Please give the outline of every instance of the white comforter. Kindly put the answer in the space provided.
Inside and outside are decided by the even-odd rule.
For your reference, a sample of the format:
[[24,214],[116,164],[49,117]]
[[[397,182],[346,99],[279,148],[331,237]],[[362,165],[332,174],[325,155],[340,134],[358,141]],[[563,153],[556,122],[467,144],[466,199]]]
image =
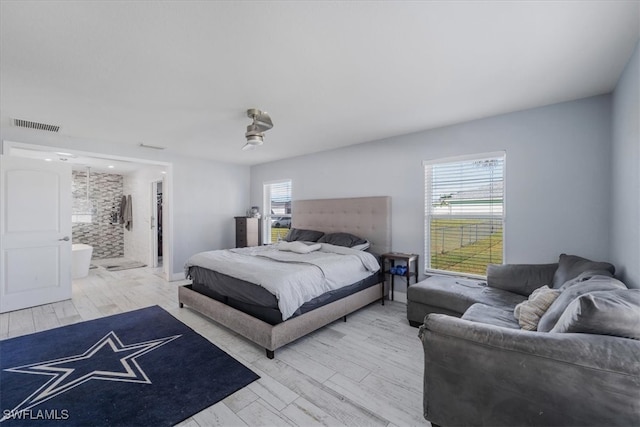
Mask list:
[[189,267],[198,266],[219,272],[263,287],[276,296],[284,320],[292,316],[295,311],[306,302],[326,292],[360,281],[380,269],[379,263],[374,256],[369,253],[352,249],[323,243],[319,250],[306,254],[282,251],[275,245],[203,252],[194,255],[188,259],[185,265],[185,273],[188,274]]

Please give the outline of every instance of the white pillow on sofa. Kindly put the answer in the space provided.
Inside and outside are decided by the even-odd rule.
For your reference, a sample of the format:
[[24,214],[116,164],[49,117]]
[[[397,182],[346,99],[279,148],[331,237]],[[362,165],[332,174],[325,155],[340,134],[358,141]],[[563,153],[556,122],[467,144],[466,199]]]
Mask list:
[[540,319],[556,299],[560,295],[561,291],[552,289],[545,285],[533,291],[527,300],[517,305],[514,310],[514,316],[518,321],[522,329],[527,330],[536,330]]

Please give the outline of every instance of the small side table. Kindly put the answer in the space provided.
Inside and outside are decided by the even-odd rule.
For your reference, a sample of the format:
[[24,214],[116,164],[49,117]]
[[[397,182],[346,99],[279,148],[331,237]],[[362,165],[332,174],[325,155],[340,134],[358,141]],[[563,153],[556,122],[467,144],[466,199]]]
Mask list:
[[[418,280],[418,259],[419,255],[415,254],[410,254],[395,252],[381,254],[381,265],[386,280],[386,274],[390,274],[391,278],[390,301],[394,299],[393,295],[394,289],[394,276],[398,274],[391,273],[391,269],[395,266],[396,261],[403,262],[407,269],[406,273],[400,276],[406,277],[407,285],[407,289],[410,285],[411,276],[415,278],[415,284]],[[387,260],[389,263],[389,269],[386,268]],[[413,265],[413,271],[412,268],[412,263]],[[383,302],[384,304],[384,297]]]

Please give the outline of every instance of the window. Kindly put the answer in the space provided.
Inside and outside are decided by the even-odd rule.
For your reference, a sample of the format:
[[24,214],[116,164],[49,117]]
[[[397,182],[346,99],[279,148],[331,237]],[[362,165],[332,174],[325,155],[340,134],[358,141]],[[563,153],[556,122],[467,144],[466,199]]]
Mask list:
[[285,237],[291,226],[291,202],[292,184],[291,180],[273,182],[264,184],[264,203],[265,221],[264,242],[269,243],[276,242]]
[[425,241],[426,269],[470,275],[485,275],[487,264],[493,263],[501,264],[503,260],[504,202],[504,178],[505,152],[500,152],[471,157],[448,159],[424,162],[425,184]]

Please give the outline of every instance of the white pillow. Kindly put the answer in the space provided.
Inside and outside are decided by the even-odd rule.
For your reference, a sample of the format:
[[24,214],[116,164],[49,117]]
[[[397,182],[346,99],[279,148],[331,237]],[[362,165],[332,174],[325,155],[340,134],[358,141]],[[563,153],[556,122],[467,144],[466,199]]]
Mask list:
[[301,254],[304,254],[319,250],[322,245],[318,244],[307,245],[301,241],[296,241],[288,242],[284,241],[277,244],[277,249],[281,251],[289,251]]
[[560,294],[561,292],[555,289],[551,289],[546,285],[533,291],[527,300],[524,301],[517,305],[514,310],[514,316],[518,321],[521,329],[535,331],[541,318]]
[[351,249],[363,251],[369,248],[370,247],[370,243],[371,242],[367,241],[365,243],[357,245],[351,247]]

